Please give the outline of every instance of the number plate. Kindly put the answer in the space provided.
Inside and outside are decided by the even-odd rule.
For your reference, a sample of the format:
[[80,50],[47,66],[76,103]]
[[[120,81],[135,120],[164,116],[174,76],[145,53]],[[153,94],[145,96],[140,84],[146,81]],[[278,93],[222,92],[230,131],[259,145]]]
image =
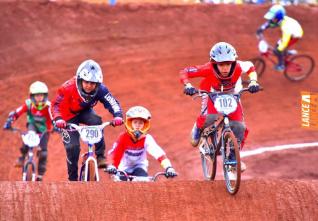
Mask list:
[[33,131],[27,131],[29,132],[22,136],[22,137],[24,144],[30,147],[35,147],[39,145],[40,141],[39,135],[37,134]]
[[235,98],[231,95],[219,95],[221,96],[217,96],[214,102],[214,106],[219,113],[225,114],[227,115],[234,112],[237,108],[237,102]]
[[82,128],[80,132],[80,135],[83,141],[88,143],[93,144],[98,143],[102,138],[102,130],[101,130],[97,127],[92,126],[91,128],[90,126],[88,127]]

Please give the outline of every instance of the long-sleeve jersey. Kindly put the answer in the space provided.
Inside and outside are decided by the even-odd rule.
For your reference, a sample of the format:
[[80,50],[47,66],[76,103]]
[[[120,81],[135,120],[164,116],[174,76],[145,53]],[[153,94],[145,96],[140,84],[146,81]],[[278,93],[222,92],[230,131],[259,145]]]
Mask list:
[[18,119],[22,114],[27,113],[27,122],[34,125],[38,131],[42,133],[43,132],[51,130],[52,126],[52,118],[50,112],[51,102],[47,101],[43,109],[39,110],[32,104],[31,99],[26,99],[28,100],[25,100],[24,104],[17,108],[14,115]]
[[58,90],[57,96],[55,98],[52,102],[52,115],[54,120],[61,118],[65,120],[68,120],[74,117],[79,113],[84,110],[94,107],[99,100],[109,112],[115,117],[122,117],[122,111],[119,103],[112,95],[104,84],[101,84],[98,89],[97,95],[88,102],[85,102],[83,98],[80,95],[77,89],[76,84],[76,78],[74,77],[63,84]]
[[[303,35],[303,30],[300,24],[294,19],[290,17],[286,16],[284,16],[284,18],[279,24],[282,34],[281,40],[279,42],[278,46],[278,50],[281,51],[285,50],[291,38],[301,38]],[[268,21],[261,26],[259,30],[262,31],[266,30],[268,28],[272,27],[270,22]],[[273,27],[274,28],[278,26]]]
[[253,64],[249,61],[237,61],[233,73],[232,77],[228,80],[221,80],[216,77],[216,74],[211,62],[205,63],[207,64],[188,67],[184,69],[180,72],[180,79],[181,83],[185,84],[189,82],[189,78],[195,78],[199,77],[203,78],[200,83],[199,89],[213,92],[211,91],[220,91],[223,85],[223,91],[228,91],[233,90],[237,92],[242,88],[242,84],[241,75],[246,74],[250,75],[253,71],[255,74],[255,69]]
[[162,148],[158,145],[152,136],[148,134],[136,142],[135,143],[127,132],[123,132],[119,137],[108,154],[112,156],[113,164],[115,167],[130,173],[136,168],[141,168],[147,171],[148,166],[147,153],[154,157],[155,159],[159,161],[164,168],[171,166],[171,164]]

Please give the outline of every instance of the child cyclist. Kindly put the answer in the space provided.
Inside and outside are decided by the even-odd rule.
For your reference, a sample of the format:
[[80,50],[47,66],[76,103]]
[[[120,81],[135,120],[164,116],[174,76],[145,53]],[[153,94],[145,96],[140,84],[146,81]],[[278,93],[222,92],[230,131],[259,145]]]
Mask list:
[[145,108],[141,106],[134,106],[129,109],[126,114],[126,118],[125,123],[126,131],[121,134],[118,139],[114,144],[112,150],[110,150],[108,154],[111,155],[111,162],[105,171],[112,174],[117,174],[117,168],[126,172],[127,174],[135,176],[148,176],[148,167],[147,152],[156,159],[160,162],[161,166],[165,169],[167,177],[173,177],[177,175],[175,171],[165,153],[162,149],[148,132],[150,128],[150,123],[151,115],[149,111]]
[[[254,93],[259,91],[259,85],[257,82],[257,75],[251,61],[237,61],[237,54],[235,49],[231,44],[224,42],[219,42],[213,46],[210,51],[210,61],[206,64],[188,67],[184,69],[180,72],[180,79],[182,84],[184,84],[184,93],[191,96],[195,94],[196,90],[189,81],[189,78],[195,78],[199,77],[203,78],[200,83],[200,89],[205,91],[216,92],[220,91],[232,93],[238,93],[242,88],[241,74],[248,74],[250,81],[248,87],[250,92]],[[198,116],[191,132],[191,143],[195,148],[199,142],[201,133],[205,127],[209,126],[217,117],[217,112],[214,107],[212,101],[205,96],[202,100],[201,114]],[[229,115],[231,129],[232,129],[239,143],[241,148],[247,135],[247,130],[245,125],[241,103],[239,103],[237,110]],[[242,172],[246,169],[245,163],[242,163]]]
[[[59,88],[56,96],[52,103],[52,114],[54,121],[54,126],[60,129],[65,128],[68,123],[92,125],[98,125],[102,124],[102,118],[96,114],[93,108],[100,101],[104,106],[113,116],[112,125],[115,126],[119,126],[123,124],[122,114],[122,110],[119,103],[103,83],[103,75],[102,70],[98,63],[93,60],[84,60],[79,66],[75,76],[67,81]],[[63,142],[66,150],[67,159],[68,179],[71,181],[78,181],[78,163],[80,152],[80,148],[79,133],[76,131],[69,131],[70,141],[68,142]],[[99,168],[106,168],[105,154],[105,142],[103,138],[99,143],[95,144],[95,153],[97,157],[97,163]]]
[[289,47],[294,44],[300,39],[302,38],[303,34],[303,30],[300,24],[296,20],[292,18],[287,16],[284,7],[280,5],[273,5],[269,10],[264,16],[267,21],[257,30],[257,36],[262,37],[263,31],[269,28],[273,28],[280,27],[282,34],[282,36],[277,43],[274,52],[278,59],[278,63],[275,67],[276,70],[281,71],[285,70],[284,61],[284,55],[288,48]]
[[[52,119],[50,113],[50,103],[48,100],[48,88],[46,84],[40,81],[36,81],[30,85],[29,92],[30,99],[25,100],[24,104],[19,107],[14,111],[10,112],[9,117],[4,126],[4,129],[11,129],[11,125],[13,121],[17,120],[22,114],[27,113],[27,129],[34,131],[39,134],[43,134],[40,141],[40,149],[37,154],[38,154],[38,174],[36,180],[41,182],[46,171],[47,157],[47,148],[49,137],[49,133],[45,133],[51,130],[52,126]],[[21,155],[17,160],[16,165],[18,167],[23,167],[25,157],[28,151],[28,147],[23,144],[20,149]]]

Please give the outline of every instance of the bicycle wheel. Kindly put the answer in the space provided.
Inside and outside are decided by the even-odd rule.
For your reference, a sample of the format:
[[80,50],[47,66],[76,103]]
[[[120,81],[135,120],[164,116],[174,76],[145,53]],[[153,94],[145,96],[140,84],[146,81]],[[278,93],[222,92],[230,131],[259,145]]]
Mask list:
[[[256,73],[258,74],[258,78],[260,78],[263,74],[265,71],[266,65],[265,60],[261,57],[257,57],[250,59],[250,60],[253,64],[255,68]],[[247,86],[249,83],[249,79],[247,75],[248,74],[246,74],[242,76],[242,82],[244,86]]]
[[[223,159],[223,169],[226,186],[227,191],[231,194],[233,195],[237,193],[239,189],[240,185],[241,177],[241,166],[239,148],[236,137],[232,131],[224,133],[224,153],[222,153]],[[230,161],[229,157],[231,148],[232,149],[234,149],[235,156]]]
[[200,147],[201,162],[202,164],[203,173],[205,180],[214,180],[216,175],[217,161],[217,156],[216,151],[213,144],[212,139],[213,139],[213,135],[210,135],[205,139]]
[[35,176],[34,169],[32,163],[28,163],[24,166],[23,171],[23,175],[22,180],[25,181],[35,181]]
[[93,161],[89,161],[88,164],[88,177],[87,175],[88,181],[96,181],[96,176],[95,165]]
[[314,60],[311,56],[307,55],[295,55],[290,58],[290,59],[286,61],[286,67],[284,71],[284,74],[286,78],[292,81],[299,81],[303,80],[309,76],[312,72],[314,68],[315,64]]

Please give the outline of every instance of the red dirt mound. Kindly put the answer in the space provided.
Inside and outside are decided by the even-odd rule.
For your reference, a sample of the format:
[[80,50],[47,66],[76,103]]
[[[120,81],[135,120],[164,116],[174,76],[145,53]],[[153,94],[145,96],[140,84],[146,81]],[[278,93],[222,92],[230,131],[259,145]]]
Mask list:
[[[59,85],[74,75],[77,67],[83,59],[92,58],[100,63],[104,72],[104,82],[121,103],[124,110],[133,105],[142,105],[150,109],[153,116],[151,132],[167,153],[180,175],[179,180],[202,180],[198,150],[190,147],[188,140],[189,131],[199,110],[199,102],[183,95],[178,73],[180,69],[189,65],[202,64],[208,60],[208,53],[211,45],[218,41],[228,41],[237,48],[240,59],[245,60],[257,56],[257,41],[255,37],[255,29],[264,21],[262,17],[269,6],[243,5],[202,5],[180,6],[150,5],[120,5],[113,7],[80,3],[38,2],[0,2],[1,23],[0,54],[0,91],[2,98],[0,122],[4,123],[8,113],[22,103],[27,96],[29,84],[36,80],[46,81],[50,89],[50,98],[53,97]],[[222,181],[214,183],[186,181],[152,185],[98,184],[51,183],[57,181],[67,180],[65,152],[58,135],[53,134],[50,140],[48,168],[45,178],[47,184],[26,184],[10,182],[0,183],[6,197],[15,201],[1,201],[1,211],[7,210],[5,218],[19,219],[24,216],[28,219],[35,211],[43,215],[56,212],[67,220],[87,204],[95,206],[94,196],[99,199],[98,203],[117,213],[111,216],[109,210],[97,210],[83,212],[83,217],[91,219],[108,213],[109,217],[129,219],[127,205],[134,204],[132,200],[150,201],[154,195],[159,198],[159,204],[144,203],[143,212],[162,219],[175,219],[177,213],[180,219],[193,219],[203,217],[200,212],[207,212],[206,206],[221,209],[227,200],[241,206],[230,212],[235,216],[247,217],[246,220],[259,219],[275,216],[279,219],[302,219],[295,212],[295,208],[299,208],[300,214],[318,218],[312,206],[317,205],[313,193],[317,195],[317,183],[273,180],[269,182],[253,180],[258,177],[265,178],[278,178],[317,179],[317,171],[312,165],[317,157],[317,151],[312,151],[308,155],[306,149],[287,151],[278,156],[268,155],[264,157],[253,156],[247,159],[248,169],[242,177],[253,179],[243,182],[239,197],[231,198],[226,196]],[[316,91],[318,81],[317,68],[307,80],[299,83],[289,82],[282,74],[275,72],[269,67],[261,80],[264,91],[255,95],[247,94],[242,98],[245,111],[246,121],[250,131],[245,150],[267,145],[317,141],[317,131],[304,130],[300,126],[300,91]],[[300,6],[287,8],[288,14],[298,19],[304,28],[305,34],[304,38],[295,48],[301,52],[309,54],[315,58],[318,58],[317,43],[318,30],[315,23],[318,19],[318,7]],[[0,166],[0,181],[20,181],[20,171],[12,166],[19,153],[20,140],[16,134],[1,131],[0,152],[3,160]],[[122,128],[109,128],[105,133],[108,150]],[[107,189],[108,185],[117,193],[134,193],[121,202],[117,195]],[[110,115],[99,105],[96,110],[105,120],[110,119]],[[150,173],[160,170],[160,165],[151,159]],[[48,208],[35,206],[32,199],[47,202]],[[270,42],[275,42],[279,33],[274,31],[272,36],[266,36]],[[71,213],[67,215],[63,208],[75,201],[77,206],[67,207]],[[25,119],[18,119],[17,126],[24,127]],[[186,194],[181,201],[175,192],[180,194],[184,189]],[[261,211],[264,201],[270,212]],[[141,187],[148,192],[140,197]],[[291,187],[285,192],[279,188],[287,186]],[[19,213],[21,205],[25,205],[25,211]],[[166,215],[162,214],[167,207],[171,208]],[[190,210],[181,213],[181,206]],[[219,213],[220,217],[231,213]],[[108,178],[102,175],[103,182]],[[126,212],[120,217],[123,208]],[[93,190],[87,192],[93,184]],[[302,168],[297,170],[288,168]]]

